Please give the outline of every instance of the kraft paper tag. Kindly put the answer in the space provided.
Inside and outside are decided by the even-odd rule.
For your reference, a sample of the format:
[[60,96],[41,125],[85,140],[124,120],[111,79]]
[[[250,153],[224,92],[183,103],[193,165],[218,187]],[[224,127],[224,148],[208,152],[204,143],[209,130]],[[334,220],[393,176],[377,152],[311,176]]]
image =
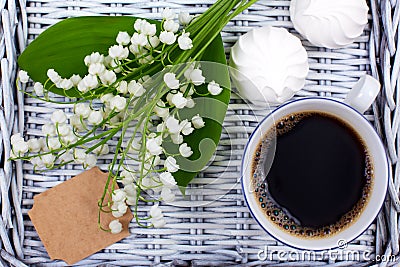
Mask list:
[[[68,264],[73,264],[122,239],[129,236],[128,226],[133,217],[132,213],[129,209],[125,215],[119,219],[123,226],[123,231],[118,234],[112,234],[101,230],[98,226],[98,201],[102,195],[108,175],[95,167],[34,197],[34,204],[32,209],[28,213],[31,220],[51,259],[62,259]],[[101,212],[101,221],[104,228],[108,229],[108,223],[115,219],[111,213],[107,213]]]

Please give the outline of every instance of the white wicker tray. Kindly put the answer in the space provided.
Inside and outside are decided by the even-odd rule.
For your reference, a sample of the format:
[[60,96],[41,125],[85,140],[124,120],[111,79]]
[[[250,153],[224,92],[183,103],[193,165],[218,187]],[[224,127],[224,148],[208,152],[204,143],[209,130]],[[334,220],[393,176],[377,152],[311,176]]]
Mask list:
[[[393,164],[393,175],[387,200],[376,222],[357,239],[348,245],[345,251],[369,254],[369,259],[360,258],[317,256],[291,261],[283,260],[277,252],[290,253],[294,250],[278,242],[263,231],[251,217],[244,201],[239,184],[241,155],[249,135],[258,123],[270,111],[245,105],[239,98],[233,95],[224,124],[223,134],[214,162],[193,181],[192,189],[188,189],[189,201],[204,205],[193,207],[162,206],[168,225],[162,229],[142,229],[131,223],[130,228],[131,236],[112,246],[78,263],[82,266],[137,266],[142,265],[197,266],[243,265],[305,266],[330,264],[334,266],[370,266],[382,255],[393,256],[382,262],[382,266],[392,266],[400,264],[397,220],[400,209],[400,202],[398,198],[400,165],[397,164],[399,141],[397,137],[400,120],[399,106],[400,96],[397,85],[400,62],[396,53],[397,35],[400,13],[398,1],[370,0],[370,22],[363,35],[352,45],[344,49],[332,50],[314,47],[303,40],[309,56],[310,70],[306,86],[295,97],[324,96],[341,100],[360,76],[367,72],[380,79],[384,88],[376,103],[366,116],[375,126],[387,145],[388,153]],[[26,45],[45,29],[60,20],[68,17],[100,15],[130,15],[158,19],[162,8],[168,7],[196,14],[204,12],[215,0],[135,0],[95,0],[89,1],[67,0],[21,0],[17,1],[0,1],[2,10],[0,53],[1,57],[0,118],[0,154],[3,159],[9,156],[9,138],[12,132],[24,131],[28,136],[38,136],[42,126],[55,106],[22,96],[15,88],[16,58]],[[48,172],[44,175],[33,173],[30,163],[16,163],[0,160],[1,219],[0,224],[1,250],[0,266],[16,265],[65,266],[63,262],[50,260],[27,214],[33,203],[33,196],[81,172],[80,166],[70,165],[62,170]],[[230,48],[240,35],[255,26],[270,25],[288,28],[293,33],[297,35],[289,18],[289,0],[260,0],[248,10],[231,21],[222,33],[228,59]],[[266,245],[271,254],[264,262],[259,259],[258,254]],[[105,167],[110,157],[106,156],[100,160],[100,167]],[[224,191],[229,193],[214,201],[209,202]],[[215,184],[208,183],[217,177]],[[149,209],[143,206],[143,213]]]

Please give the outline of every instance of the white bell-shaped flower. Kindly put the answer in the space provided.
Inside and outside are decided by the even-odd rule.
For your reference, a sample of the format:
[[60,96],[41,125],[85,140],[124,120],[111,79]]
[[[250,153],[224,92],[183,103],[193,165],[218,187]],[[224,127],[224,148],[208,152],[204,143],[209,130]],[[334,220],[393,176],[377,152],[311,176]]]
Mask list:
[[103,115],[102,111],[98,111],[92,110],[88,118],[88,123],[92,125],[99,125],[103,120]]
[[178,120],[173,117],[168,117],[165,121],[166,126],[170,134],[178,134],[181,130],[180,124]]
[[114,220],[109,223],[109,226],[111,233],[116,234],[120,233],[122,230],[122,225],[119,221],[118,219]]
[[178,16],[178,19],[181,25],[185,26],[189,24],[192,20],[194,16],[189,14],[188,12],[180,12]]
[[164,20],[171,20],[175,19],[176,15],[175,12],[168,7],[166,8],[162,11],[161,15]]
[[192,123],[194,128],[199,129],[205,126],[205,123],[202,118],[201,118],[199,114],[198,114],[194,116],[191,120]]
[[219,84],[214,81],[211,81],[208,85],[207,87],[210,94],[216,96],[214,95],[219,95],[222,91],[223,90],[220,86]]
[[[170,172],[164,172],[160,174],[160,180],[162,184],[166,187],[171,188],[175,187],[177,183],[176,182],[175,178],[173,176]],[[176,162],[175,163],[176,165]]]
[[51,116],[51,121],[56,124],[56,123],[61,124],[65,123],[67,119],[67,117],[65,113],[63,113],[65,112],[61,110],[57,110],[53,112]]
[[187,103],[187,99],[185,98],[181,92],[177,92],[175,95],[174,93],[171,99],[172,104],[175,105],[176,108],[181,109],[185,107]]
[[29,80],[29,76],[27,72],[23,70],[20,70],[18,74],[19,81],[22,83],[27,83]]
[[130,42],[131,37],[130,36],[127,32],[119,32],[116,38],[116,42],[120,45],[128,45]]
[[175,195],[170,188],[166,187],[163,187],[160,195],[161,199],[165,202],[170,203],[174,201],[175,199]]
[[44,95],[44,89],[43,85],[39,82],[37,82],[34,84],[34,88],[35,94],[39,97],[40,97]]
[[186,144],[188,143],[184,143],[179,146],[179,152],[182,156],[186,158],[191,156],[193,153],[192,149]]
[[160,42],[161,42],[168,45],[172,45],[176,40],[176,36],[173,32],[163,31],[162,31],[159,36]]
[[125,109],[127,102],[126,98],[122,97],[118,95],[116,96],[114,96],[110,101],[110,107],[111,109],[116,111],[119,112]]
[[195,129],[191,126],[191,122],[186,119],[182,121],[181,121],[180,125],[181,129],[181,133],[186,136],[191,134],[194,130]]
[[180,48],[180,49],[184,50],[188,50],[192,48],[193,48],[193,46],[191,38],[189,37],[190,35],[190,33],[186,32],[183,30],[183,33],[178,38],[178,44]]

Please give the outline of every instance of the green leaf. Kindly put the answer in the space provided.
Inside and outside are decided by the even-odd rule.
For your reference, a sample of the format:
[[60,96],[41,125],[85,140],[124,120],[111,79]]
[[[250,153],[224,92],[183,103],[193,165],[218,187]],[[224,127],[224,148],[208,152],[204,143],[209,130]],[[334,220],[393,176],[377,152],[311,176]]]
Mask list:
[[[83,76],[87,74],[87,68],[84,64],[84,57],[94,52],[108,54],[108,48],[115,43],[115,39],[119,31],[126,31],[130,34],[134,32],[133,25],[137,17],[116,17],[88,17],[70,18],[62,21],[47,29],[27,47],[18,60],[20,68],[26,71],[33,80],[44,84],[47,79],[47,70],[53,68],[63,77],[69,77],[74,74],[79,74]],[[222,130],[222,123],[225,116],[230,98],[230,83],[228,70],[220,65],[214,68],[213,66],[203,68],[204,76],[225,86],[223,92],[217,96],[198,97],[198,102],[194,109],[184,109],[179,113],[180,119],[190,119],[197,114],[204,118],[205,127],[196,130],[190,135],[184,138],[194,152],[190,158],[177,157],[177,162],[183,169],[173,174],[182,191],[196,175],[208,162],[212,156],[219,142]],[[219,63],[226,67],[226,58],[221,36],[219,34],[208,47],[202,55],[201,60]],[[78,97],[79,93],[75,88],[67,91],[53,87],[49,90],[57,94],[69,97]],[[152,23],[156,23],[160,28],[160,22],[148,20]],[[207,87],[203,86],[199,90],[207,91]],[[158,71],[162,70],[162,64]]]

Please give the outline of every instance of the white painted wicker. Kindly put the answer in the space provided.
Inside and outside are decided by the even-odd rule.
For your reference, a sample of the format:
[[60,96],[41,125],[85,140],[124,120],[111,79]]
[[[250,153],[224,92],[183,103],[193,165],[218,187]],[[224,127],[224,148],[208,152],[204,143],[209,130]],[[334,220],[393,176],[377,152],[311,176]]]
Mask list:
[[[354,251],[360,255],[367,254],[370,260],[363,258],[339,258],[324,256],[290,262],[279,257],[278,251],[287,255],[294,250],[278,242],[261,230],[251,216],[244,202],[238,182],[241,156],[248,137],[260,119],[270,111],[249,106],[233,95],[229,108],[220,145],[213,163],[196,178],[188,191],[189,199],[182,200],[180,204],[205,203],[195,207],[162,206],[168,223],[164,229],[142,229],[132,223],[130,227],[131,236],[78,263],[82,266],[139,266],[143,265],[196,266],[238,265],[247,266],[269,265],[280,266],[313,266],[329,264],[333,266],[371,266],[376,255],[396,256],[389,261],[381,262],[382,267],[400,265],[398,227],[400,166],[397,162],[400,142],[397,138],[400,120],[399,106],[400,94],[398,88],[400,62],[396,47],[399,39],[397,34],[400,15],[400,3],[394,0],[370,0],[370,22],[364,33],[355,43],[344,49],[332,50],[313,47],[307,41],[303,40],[309,56],[310,70],[305,88],[295,97],[322,96],[343,99],[351,86],[366,72],[380,79],[385,87],[379,98],[366,116],[375,126],[387,145],[388,153],[393,165],[389,193],[383,209],[375,223],[358,238],[349,244],[345,251]],[[30,0],[8,1],[4,0],[0,2],[1,9],[0,54],[1,58],[0,113],[0,176],[1,206],[0,235],[1,239],[0,266],[23,266],[27,265],[48,266],[65,266],[63,262],[50,260],[27,215],[33,203],[33,196],[81,172],[79,166],[71,165],[62,170],[48,172],[44,175],[33,173],[31,164],[18,162],[13,164],[6,160],[9,156],[9,138],[12,133],[21,131],[30,136],[38,136],[42,125],[56,106],[29,98],[16,91],[15,80],[17,67],[16,59],[25,46],[46,28],[66,17],[101,15],[130,15],[158,19],[162,8],[168,7],[192,13],[203,13],[215,0],[121,0],[117,1],[107,0]],[[253,27],[268,25],[284,27],[296,34],[289,19],[289,0],[260,0],[245,12],[234,19],[227,25],[222,33],[228,58],[230,48],[239,36]],[[271,253],[266,261],[258,260],[258,254],[266,245]],[[105,166],[109,157],[105,156],[100,162],[100,167]],[[226,195],[212,202],[208,201],[226,191]],[[214,184],[207,184],[218,177]],[[143,207],[144,213],[149,207]]]

